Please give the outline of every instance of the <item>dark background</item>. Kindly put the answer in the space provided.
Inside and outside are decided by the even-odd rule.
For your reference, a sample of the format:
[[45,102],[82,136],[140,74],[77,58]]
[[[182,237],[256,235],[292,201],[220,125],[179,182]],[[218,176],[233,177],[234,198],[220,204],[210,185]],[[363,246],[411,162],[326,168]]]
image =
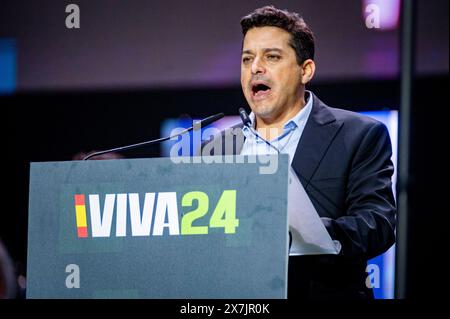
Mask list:
[[[77,152],[114,147],[160,137],[160,124],[164,119],[183,116],[203,117],[220,112],[236,116],[238,107],[247,106],[239,85],[240,41],[239,18],[266,2],[258,1],[209,1],[176,2],[172,1],[75,1],[81,8],[81,30],[69,30],[64,27],[66,1],[4,2],[0,5],[0,37],[16,39],[17,46],[17,84],[13,94],[0,95],[3,202],[0,219],[0,236],[21,273],[25,273],[27,236],[29,162],[71,160]],[[416,74],[414,79],[411,127],[410,220],[408,245],[407,296],[414,298],[432,298],[443,283],[438,245],[443,234],[439,227],[447,224],[448,204],[448,1],[418,1],[416,45]],[[309,87],[328,105],[357,111],[400,108],[399,29],[377,31],[365,29],[361,1],[274,1],[275,6],[301,12],[316,34],[318,75]],[[158,157],[160,152],[157,146],[123,153],[126,157]]]

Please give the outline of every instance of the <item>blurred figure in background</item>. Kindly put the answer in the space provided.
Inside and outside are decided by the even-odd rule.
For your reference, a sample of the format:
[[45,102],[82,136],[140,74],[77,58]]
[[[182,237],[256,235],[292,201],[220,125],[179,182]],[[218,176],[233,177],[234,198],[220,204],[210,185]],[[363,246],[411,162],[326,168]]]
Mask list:
[[18,289],[17,280],[14,267],[11,259],[6,249],[1,240],[0,241],[0,299],[9,299],[16,298],[19,296],[17,295]]

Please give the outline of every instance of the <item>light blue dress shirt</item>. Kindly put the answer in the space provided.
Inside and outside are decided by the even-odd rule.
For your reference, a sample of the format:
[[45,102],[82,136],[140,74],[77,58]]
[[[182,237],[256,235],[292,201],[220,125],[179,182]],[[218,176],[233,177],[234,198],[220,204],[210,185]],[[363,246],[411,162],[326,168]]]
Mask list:
[[[305,91],[305,97],[307,102],[303,108],[292,118],[285,123],[283,127],[283,132],[276,138],[269,141],[269,142],[278,149],[280,153],[284,153],[289,155],[289,163],[291,165],[299,141],[302,135],[303,131],[312,109],[312,95],[310,91]],[[245,141],[240,155],[277,154],[277,151],[266,143],[259,134],[256,136],[251,132],[249,128],[244,126],[243,133],[245,137]],[[255,116],[253,112],[249,116],[251,120],[251,124],[255,129]]]

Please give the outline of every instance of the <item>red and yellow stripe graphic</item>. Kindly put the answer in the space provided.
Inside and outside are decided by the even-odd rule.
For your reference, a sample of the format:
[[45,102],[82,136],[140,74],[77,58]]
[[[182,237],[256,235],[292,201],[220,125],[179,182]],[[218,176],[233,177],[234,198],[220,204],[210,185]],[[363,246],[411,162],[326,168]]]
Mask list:
[[75,197],[75,201],[76,221],[78,237],[81,238],[87,238],[88,236],[87,221],[86,215],[85,196],[84,194],[76,194]]

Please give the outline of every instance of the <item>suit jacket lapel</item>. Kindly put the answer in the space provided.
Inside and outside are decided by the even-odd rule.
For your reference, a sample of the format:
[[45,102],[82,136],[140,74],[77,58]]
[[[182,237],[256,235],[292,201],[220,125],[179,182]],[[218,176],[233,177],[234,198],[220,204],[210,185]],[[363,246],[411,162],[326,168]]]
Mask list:
[[334,138],[341,127],[342,123],[337,122],[335,117],[328,109],[325,104],[318,99],[313,93],[313,105],[312,110],[297,147],[292,163],[292,167],[299,177],[303,185],[306,189],[311,179],[319,166],[321,161]]

